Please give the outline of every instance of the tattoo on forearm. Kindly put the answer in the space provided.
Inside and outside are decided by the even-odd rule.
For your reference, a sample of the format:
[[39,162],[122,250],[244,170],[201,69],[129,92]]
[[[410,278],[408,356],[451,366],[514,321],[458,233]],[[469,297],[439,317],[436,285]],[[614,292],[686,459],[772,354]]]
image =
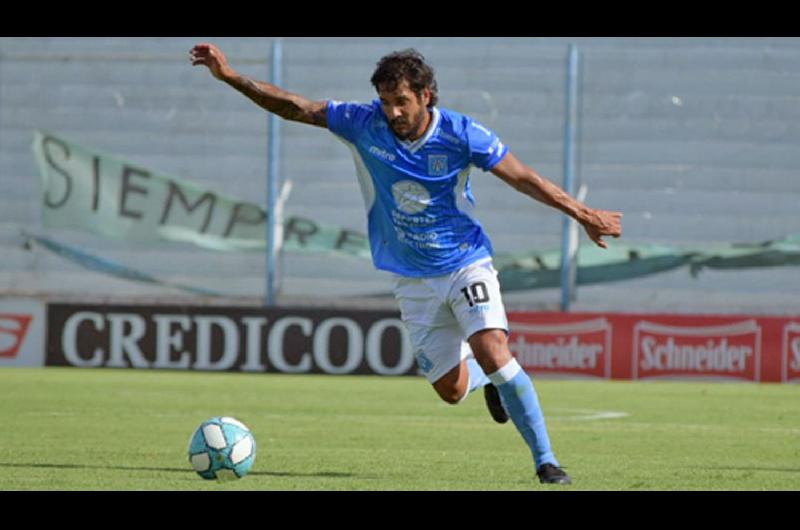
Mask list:
[[245,76],[240,76],[235,82],[231,83],[233,87],[245,95],[255,103],[267,110],[287,120],[296,121],[322,126],[326,126],[326,112],[324,107],[310,111],[302,107],[296,100],[297,96],[272,85],[259,82]]
[[291,103],[283,98],[280,90],[275,86],[273,91],[266,85],[253,80],[247,77],[241,76],[241,83],[235,87],[256,103],[267,110],[288,119],[292,119],[289,115],[291,112]]

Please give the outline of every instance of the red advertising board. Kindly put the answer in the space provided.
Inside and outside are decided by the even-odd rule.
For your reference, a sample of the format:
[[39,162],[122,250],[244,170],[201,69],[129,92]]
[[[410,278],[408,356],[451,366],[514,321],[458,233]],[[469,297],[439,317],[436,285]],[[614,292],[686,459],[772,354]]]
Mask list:
[[510,319],[509,323],[511,335],[509,346],[512,353],[527,371],[597,378],[611,378],[611,346],[612,330],[610,322],[603,316],[572,320],[559,314],[557,323],[541,317],[540,322],[522,322]]
[[598,313],[556,313],[510,312],[509,319],[511,351],[526,370],[532,373],[542,375],[612,379],[694,379],[762,382],[800,382],[800,318],[752,315],[689,315]]
[[787,382],[800,382],[800,321],[792,321],[786,323],[783,330],[782,345],[782,381]]

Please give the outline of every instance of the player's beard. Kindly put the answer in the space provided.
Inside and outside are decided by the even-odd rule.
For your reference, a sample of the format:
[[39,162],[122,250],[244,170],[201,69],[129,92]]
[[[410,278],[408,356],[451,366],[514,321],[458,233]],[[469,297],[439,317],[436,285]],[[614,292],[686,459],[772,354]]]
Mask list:
[[397,119],[392,121],[390,125],[395,135],[400,139],[405,141],[410,140],[412,135],[416,135],[418,132],[420,137],[425,131],[420,131],[429,109],[423,108],[417,116],[410,122],[410,126],[405,128],[402,132],[397,130]]

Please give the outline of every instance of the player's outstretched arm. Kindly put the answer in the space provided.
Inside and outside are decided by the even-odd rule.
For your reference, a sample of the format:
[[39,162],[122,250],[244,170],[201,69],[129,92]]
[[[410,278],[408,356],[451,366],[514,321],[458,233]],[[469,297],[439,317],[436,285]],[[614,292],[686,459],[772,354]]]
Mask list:
[[230,67],[225,56],[221,50],[213,44],[207,43],[198,43],[190,52],[191,61],[193,65],[205,65],[214,77],[225,82],[246,96],[261,107],[285,119],[322,127],[327,127],[327,101],[311,101],[301,96],[264,82],[260,82],[240,74]]
[[607,248],[606,242],[602,240],[602,236],[620,237],[622,212],[593,209],[572,198],[562,189],[545,178],[537,174],[534,170],[517,159],[512,153],[508,152],[504,158],[490,171],[519,191],[547,205],[558,209],[580,222],[592,241],[602,248]]

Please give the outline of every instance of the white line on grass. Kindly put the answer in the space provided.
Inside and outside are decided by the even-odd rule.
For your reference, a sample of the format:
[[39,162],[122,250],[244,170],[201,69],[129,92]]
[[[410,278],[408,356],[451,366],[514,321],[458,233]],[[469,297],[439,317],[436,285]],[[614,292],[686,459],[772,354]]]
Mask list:
[[593,421],[623,418],[629,416],[629,413],[618,411],[608,411],[589,409],[552,409],[562,414],[551,415],[553,420],[576,421]]

